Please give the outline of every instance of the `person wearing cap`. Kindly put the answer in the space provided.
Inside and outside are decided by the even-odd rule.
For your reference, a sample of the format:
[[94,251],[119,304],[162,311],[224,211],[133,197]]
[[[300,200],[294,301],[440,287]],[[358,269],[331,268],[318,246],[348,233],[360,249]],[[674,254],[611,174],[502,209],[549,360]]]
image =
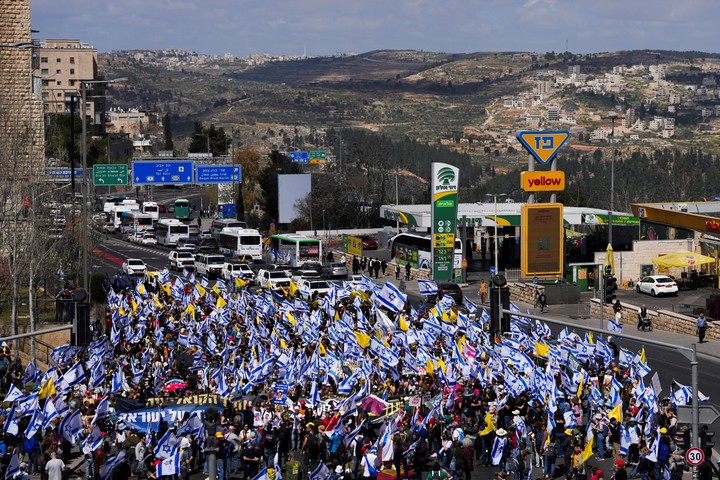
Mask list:
[[248,443],[242,453],[242,460],[245,466],[244,471],[244,479],[252,479],[258,473],[260,460],[260,452],[255,446],[253,442],[248,442]]
[[363,456],[361,460],[360,466],[362,470],[362,477],[366,479],[376,479],[380,468],[380,460],[377,455],[377,446],[372,446]]
[[613,476],[614,480],[628,480],[628,477],[624,462],[622,459],[616,459],[614,463],[615,472]]
[[12,478],[12,480],[30,480],[30,477],[27,471],[28,469],[28,464],[24,462],[23,462],[19,464],[19,467],[20,471],[16,473],[15,474]]
[[191,468],[193,460],[191,444],[190,440],[186,437],[182,437],[180,441],[180,480],[188,480],[190,475]]
[[294,452],[289,454],[288,460],[283,464],[282,470],[282,474],[283,480],[298,480],[302,477],[303,467],[301,462],[297,458],[297,454]]
[[218,430],[215,435],[216,436],[217,454],[217,480],[227,480],[228,476],[228,450],[232,448],[232,444],[226,440],[222,432]]
[[592,430],[594,434],[594,443],[596,460],[600,460],[604,459],[605,453],[605,440],[609,434],[609,430],[607,425],[603,418],[603,414],[596,413],[593,418]]

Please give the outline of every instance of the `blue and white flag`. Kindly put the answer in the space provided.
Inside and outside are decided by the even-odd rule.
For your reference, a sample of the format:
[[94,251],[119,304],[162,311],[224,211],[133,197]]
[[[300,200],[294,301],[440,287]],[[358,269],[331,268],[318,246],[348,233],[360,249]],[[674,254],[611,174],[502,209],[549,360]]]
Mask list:
[[98,421],[111,414],[109,407],[109,400],[107,396],[101,400],[96,409],[96,412],[91,422],[92,425],[96,425]]
[[24,386],[31,382],[38,383],[41,377],[41,372],[34,360],[27,364],[24,375],[22,381]]
[[15,448],[13,452],[9,463],[5,473],[5,479],[13,479],[20,470],[20,466],[19,449]]
[[407,301],[406,295],[401,292],[396,286],[389,282],[386,282],[382,288],[375,296],[376,304],[386,308],[394,312],[401,312]]
[[3,403],[8,402],[12,402],[20,398],[24,397],[24,395],[21,390],[16,387],[15,385],[11,384],[8,392],[4,400],[3,399]]
[[81,414],[79,410],[76,411],[65,417],[60,424],[58,430],[62,437],[69,441],[70,443],[75,444],[79,438],[84,427],[83,426]]
[[105,480],[109,478],[115,468],[122,463],[125,459],[126,453],[125,449],[119,451],[117,455],[107,460],[105,464],[100,467],[99,471],[101,479]]
[[180,471],[180,452],[178,448],[174,454],[166,458],[161,462],[157,466],[156,471],[157,477],[167,476],[174,475],[179,475]]
[[613,319],[609,318],[608,321],[607,330],[614,333],[621,333],[622,331],[622,326],[618,323],[613,320]]
[[165,459],[171,457],[179,445],[179,441],[175,435],[171,430],[167,430],[166,432],[158,442],[157,446],[155,447],[154,452],[155,456],[160,459]]
[[259,472],[256,476],[254,476],[252,480],[269,480],[269,476],[268,473],[267,468],[264,468],[263,470]]
[[491,454],[491,463],[494,467],[500,465],[507,442],[505,438],[496,436],[496,437],[493,443]]
[[77,385],[84,381],[86,378],[85,372],[82,366],[81,362],[78,362],[70,368],[61,378],[58,386],[58,390],[62,392],[66,392],[76,385]]
[[438,287],[435,281],[431,280],[417,279],[419,290],[420,295],[425,296],[435,296],[438,292]]
[[25,431],[25,438],[31,438],[43,425],[44,416],[42,410],[38,409],[34,413]]
[[82,445],[83,448],[87,447],[89,450],[96,451],[101,449],[104,439],[102,431],[95,425],[86,438],[83,440]]
[[[309,480],[325,480],[330,477],[331,473],[328,467],[321,460],[317,467],[311,472],[310,471]],[[259,480],[256,476],[253,480]]]
[[[45,403],[43,410],[43,415],[44,419],[42,425],[43,430],[48,426],[53,419],[59,416],[59,412],[56,408],[57,405],[48,399]],[[61,399],[61,397],[59,396],[56,398]],[[64,401],[63,404],[64,407]]]

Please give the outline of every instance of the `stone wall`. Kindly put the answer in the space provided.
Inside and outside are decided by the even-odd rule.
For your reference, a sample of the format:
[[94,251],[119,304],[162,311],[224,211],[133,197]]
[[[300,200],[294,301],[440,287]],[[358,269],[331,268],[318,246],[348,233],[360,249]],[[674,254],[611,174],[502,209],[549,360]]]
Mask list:
[[[664,310],[648,310],[648,314],[651,320],[654,329],[688,335],[696,335],[695,318],[670,311]],[[637,322],[638,318],[639,306],[623,303],[622,313],[623,330],[627,333],[636,331]],[[707,323],[709,327],[706,332],[706,338],[709,340],[720,340],[720,329],[717,328],[717,322],[709,321]],[[595,318],[599,318],[600,312],[600,303],[599,299],[591,299],[591,315]],[[614,318],[613,305],[605,305],[603,313],[605,318]]]
[[[347,268],[350,275],[352,275],[352,264],[353,256],[340,250],[332,250],[335,261],[340,261],[343,255],[345,255]],[[410,280],[425,279],[431,279],[431,271],[427,269],[419,269],[411,268]],[[395,270],[396,262],[388,262],[388,266],[385,274],[394,278],[395,274]],[[401,279],[405,279],[405,267],[401,264]]]
[[521,283],[508,283],[511,292],[510,296],[511,302],[522,302],[530,305],[534,305],[537,293],[536,292],[544,290],[544,287],[540,285],[536,285],[532,283]]

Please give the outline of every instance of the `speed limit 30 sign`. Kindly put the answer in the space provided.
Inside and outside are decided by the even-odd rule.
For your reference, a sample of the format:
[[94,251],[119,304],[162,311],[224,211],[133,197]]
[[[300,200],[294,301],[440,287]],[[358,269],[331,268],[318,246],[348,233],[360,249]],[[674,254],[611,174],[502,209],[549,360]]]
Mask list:
[[691,466],[698,466],[702,464],[705,460],[705,454],[699,447],[694,447],[687,450],[685,457],[687,463]]

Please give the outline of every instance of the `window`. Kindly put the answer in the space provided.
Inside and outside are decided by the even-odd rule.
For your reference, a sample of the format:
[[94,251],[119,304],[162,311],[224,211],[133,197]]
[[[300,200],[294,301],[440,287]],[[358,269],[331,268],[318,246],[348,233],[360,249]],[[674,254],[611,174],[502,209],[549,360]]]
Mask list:
[[70,74],[73,75],[75,74],[75,69],[73,68],[71,69],[70,70]]
[[75,64],[75,57],[71,57],[69,58],[70,64]]
[[48,57],[41,57],[41,63],[48,63]]
[[61,63],[61,58],[56,58],[56,63]]
[[70,80],[69,82],[70,86],[75,86],[76,84],[76,80]]
[[49,81],[47,80],[42,80],[42,86],[46,87],[49,86]]
[[47,75],[49,74],[49,70],[47,69],[41,69],[41,74],[43,75]]
[[60,75],[62,72],[62,70],[58,69],[56,70],[56,74]]
[[61,86],[62,85],[62,81],[57,81],[57,86]]

